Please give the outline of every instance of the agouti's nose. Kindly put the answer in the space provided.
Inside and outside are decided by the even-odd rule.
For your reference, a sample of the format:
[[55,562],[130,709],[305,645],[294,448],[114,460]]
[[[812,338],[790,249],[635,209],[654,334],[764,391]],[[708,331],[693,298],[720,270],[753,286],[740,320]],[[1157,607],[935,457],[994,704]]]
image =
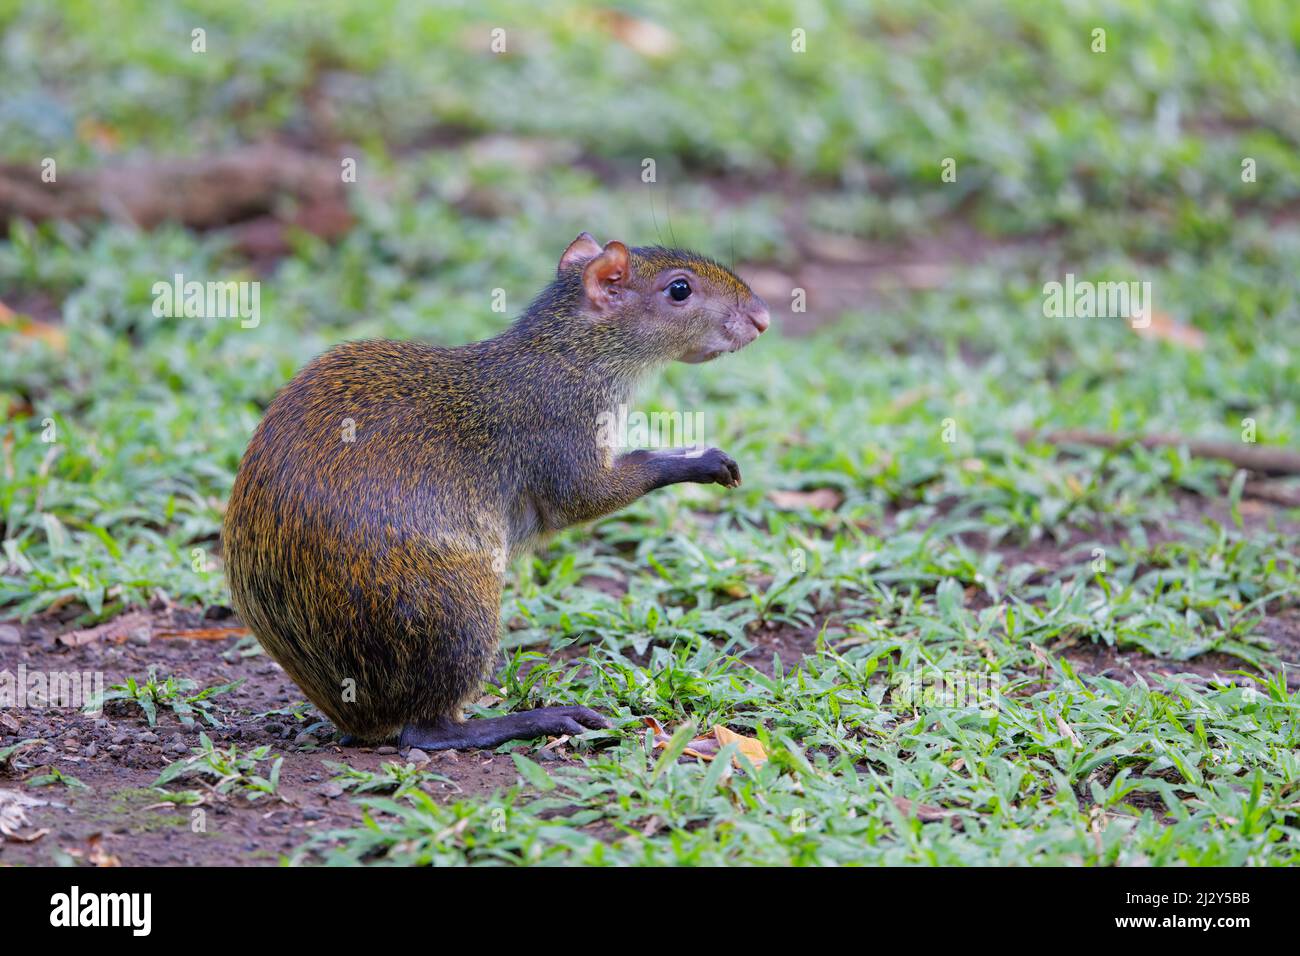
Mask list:
[[758,305],[748,313],[748,317],[759,333],[763,332],[770,326],[770,315],[766,305]]

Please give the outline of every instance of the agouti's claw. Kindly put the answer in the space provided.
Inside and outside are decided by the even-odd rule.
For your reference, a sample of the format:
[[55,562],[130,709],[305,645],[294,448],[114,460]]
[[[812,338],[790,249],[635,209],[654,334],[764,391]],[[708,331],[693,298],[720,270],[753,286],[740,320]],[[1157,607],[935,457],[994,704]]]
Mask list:
[[738,487],[742,481],[738,465],[733,459],[723,453],[719,452],[722,469],[718,482],[725,487],[731,488]]

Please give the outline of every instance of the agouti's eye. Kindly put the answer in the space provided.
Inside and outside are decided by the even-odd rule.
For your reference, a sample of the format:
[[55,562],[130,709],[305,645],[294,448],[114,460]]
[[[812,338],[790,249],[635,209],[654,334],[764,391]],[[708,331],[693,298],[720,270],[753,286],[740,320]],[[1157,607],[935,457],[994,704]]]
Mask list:
[[685,279],[679,278],[672,281],[669,285],[666,290],[670,298],[676,302],[681,302],[688,298],[691,294],[691,287]]

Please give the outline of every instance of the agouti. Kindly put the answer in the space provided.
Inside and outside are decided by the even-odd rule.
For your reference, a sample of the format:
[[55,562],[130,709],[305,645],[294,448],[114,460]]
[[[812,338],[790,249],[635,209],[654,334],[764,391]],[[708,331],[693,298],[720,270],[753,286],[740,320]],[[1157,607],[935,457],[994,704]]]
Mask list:
[[583,706],[547,707],[500,717],[465,720],[461,708],[475,697],[497,650],[499,608],[507,561],[554,531],[611,513],[655,489],[679,482],[740,484],[737,463],[716,448],[617,451],[597,424],[629,399],[639,377],[668,361],[703,362],[751,343],[769,324],[767,305],[727,268],[691,252],[610,242],[603,247],[584,232],[564,251],[554,280],[511,327],[495,338],[452,349],[399,341],[358,341],[338,346],[311,362],[273,399],[242,460],[225,517],[224,552],[234,606],[269,654],[352,742],[388,741],[428,749],[474,747],[611,726],[603,716]]

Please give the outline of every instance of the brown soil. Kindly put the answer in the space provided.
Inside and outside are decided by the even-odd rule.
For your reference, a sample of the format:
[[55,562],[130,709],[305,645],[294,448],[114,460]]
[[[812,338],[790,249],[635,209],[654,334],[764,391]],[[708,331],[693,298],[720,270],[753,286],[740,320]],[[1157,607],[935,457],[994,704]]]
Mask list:
[[[761,629],[749,636],[754,646],[748,651],[738,655],[741,660],[769,677],[775,675],[777,658],[784,674],[796,668],[804,657],[815,654],[820,627],[797,628],[786,626],[773,626]],[[827,636],[831,641],[844,635],[837,631]]]
[[[306,841],[313,831],[355,825],[362,819],[349,794],[341,793],[324,761],[342,762],[360,770],[375,770],[388,761],[404,761],[394,748],[343,748],[332,741],[333,729],[327,722],[315,737],[303,732],[320,718],[308,707],[306,720],[268,712],[288,707],[303,698],[281,669],[265,655],[243,657],[237,652],[240,630],[219,641],[156,636],[161,632],[205,624],[197,615],[156,611],[141,615],[154,636],[146,642],[142,632],[99,639],[71,649],[58,641],[48,623],[19,629],[20,644],[0,643],[0,670],[36,672],[100,671],[106,688],[131,676],[142,679],[154,664],[160,677],[190,678],[205,687],[243,678],[243,685],[213,700],[223,727],[184,727],[170,710],[160,709],[156,728],[149,726],[138,706],[110,703],[97,718],[70,708],[17,707],[0,710],[0,749],[34,737],[47,742],[22,751],[8,768],[0,769],[0,790],[15,790],[48,802],[29,810],[19,836],[49,831],[28,843],[0,837],[0,865],[50,864],[61,850],[82,861],[118,861],[124,865],[228,865],[271,864]],[[241,753],[265,744],[283,758],[279,790],[282,800],[208,794],[202,807],[206,832],[192,832],[192,807],[162,804],[150,790],[161,770],[197,746],[202,729],[218,747],[237,746]],[[465,795],[484,797],[518,782],[510,755],[479,752],[432,754],[426,769],[451,778],[440,790],[448,799]],[[85,789],[56,784],[33,788],[27,781],[50,773],[50,767],[85,784]],[[564,749],[532,752],[534,760],[565,760]],[[207,789],[196,776],[171,784],[169,789]],[[435,785],[424,787],[438,797]]]

